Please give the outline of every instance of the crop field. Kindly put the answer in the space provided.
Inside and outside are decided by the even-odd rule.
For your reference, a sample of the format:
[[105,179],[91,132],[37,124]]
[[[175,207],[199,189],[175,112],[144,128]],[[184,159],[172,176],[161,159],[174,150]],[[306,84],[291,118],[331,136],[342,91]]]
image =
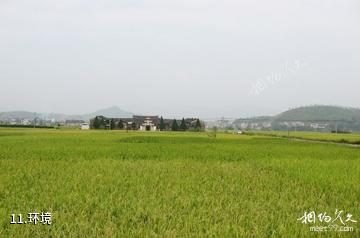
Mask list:
[[[347,213],[351,213],[354,220],[360,221],[360,152],[359,147],[303,141],[297,141],[257,135],[218,134],[216,138],[210,137],[205,133],[100,131],[63,130],[47,129],[18,129],[2,128],[0,134],[0,237],[28,237],[32,235],[42,237],[251,237],[360,237],[359,224],[350,222],[346,224],[355,227],[353,232],[339,232],[313,233],[309,231],[311,224],[303,224],[299,219],[307,212],[325,213],[333,215],[336,209],[343,210],[345,219]],[[10,214],[27,214],[32,212],[52,212],[52,224],[10,224]]]
[[360,133],[348,134],[323,133],[317,132],[311,132],[289,131],[291,132],[283,131],[252,131],[248,134],[261,135],[265,135],[279,137],[288,137],[298,139],[312,140],[316,141],[333,142],[338,143],[359,144],[360,146]]

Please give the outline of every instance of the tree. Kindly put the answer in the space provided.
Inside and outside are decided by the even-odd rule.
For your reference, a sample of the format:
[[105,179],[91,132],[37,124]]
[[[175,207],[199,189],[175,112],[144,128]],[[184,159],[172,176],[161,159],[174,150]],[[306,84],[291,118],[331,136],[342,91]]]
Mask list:
[[197,119],[195,126],[195,131],[200,131],[202,126],[201,127],[201,123],[199,119]]
[[94,119],[93,123],[93,127],[96,129],[99,129],[101,125],[101,121],[100,121],[99,117],[96,116]]
[[118,122],[118,127],[119,129],[123,129],[124,125],[123,127],[123,122],[121,121]]
[[182,131],[186,131],[187,128],[186,123],[184,118],[183,117],[180,125],[180,130]]
[[132,130],[135,130],[136,128],[136,123],[134,122],[132,122]]
[[166,130],[165,129],[165,124],[162,116],[161,115],[159,127],[160,131]]
[[112,118],[110,121],[110,128],[111,130],[115,129],[116,125],[115,126],[115,122]]
[[178,127],[179,127],[177,122],[175,118],[172,123],[171,130],[174,131],[178,131]]

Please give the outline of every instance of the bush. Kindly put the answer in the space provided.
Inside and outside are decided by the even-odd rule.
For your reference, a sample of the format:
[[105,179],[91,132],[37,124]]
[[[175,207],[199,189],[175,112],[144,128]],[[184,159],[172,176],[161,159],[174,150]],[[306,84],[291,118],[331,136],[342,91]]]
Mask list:
[[53,129],[56,127],[50,126],[41,126],[25,125],[10,125],[6,124],[2,125],[0,123],[0,127],[18,128],[40,128],[49,129]]

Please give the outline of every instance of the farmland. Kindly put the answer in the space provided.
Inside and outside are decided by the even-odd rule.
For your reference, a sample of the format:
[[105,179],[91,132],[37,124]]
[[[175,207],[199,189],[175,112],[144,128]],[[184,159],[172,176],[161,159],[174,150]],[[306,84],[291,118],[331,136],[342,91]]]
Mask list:
[[[360,148],[341,145],[290,140],[259,135],[242,135],[218,134],[216,138],[210,137],[205,133],[177,132],[148,132],[56,130],[52,129],[23,129],[1,128],[0,136],[0,237],[27,237],[31,235],[61,237],[116,237],[209,237],[310,237],[309,226],[297,220],[307,211],[334,213],[336,208],[352,214],[354,219],[360,220]],[[26,214],[35,211],[52,212],[53,225],[10,225],[10,214]],[[352,233],[328,232],[325,237],[351,236],[359,238],[360,232],[356,222]]]

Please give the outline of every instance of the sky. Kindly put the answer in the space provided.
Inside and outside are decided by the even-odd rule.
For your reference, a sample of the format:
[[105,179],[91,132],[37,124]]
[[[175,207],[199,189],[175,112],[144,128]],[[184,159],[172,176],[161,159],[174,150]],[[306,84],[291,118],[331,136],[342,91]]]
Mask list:
[[264,115],[273,115],[294,107],[319,104],[360,107],[360,1],[356,0],[159,0],[51,0],[0,0],[0,111],[24,110],[42,112],[59,112],[71,114],[87,113],[115,105],[125,110],[140,114],[162,115],[171,117],[180,116],[196,116],[204,118],[228,117],[233,118]]

